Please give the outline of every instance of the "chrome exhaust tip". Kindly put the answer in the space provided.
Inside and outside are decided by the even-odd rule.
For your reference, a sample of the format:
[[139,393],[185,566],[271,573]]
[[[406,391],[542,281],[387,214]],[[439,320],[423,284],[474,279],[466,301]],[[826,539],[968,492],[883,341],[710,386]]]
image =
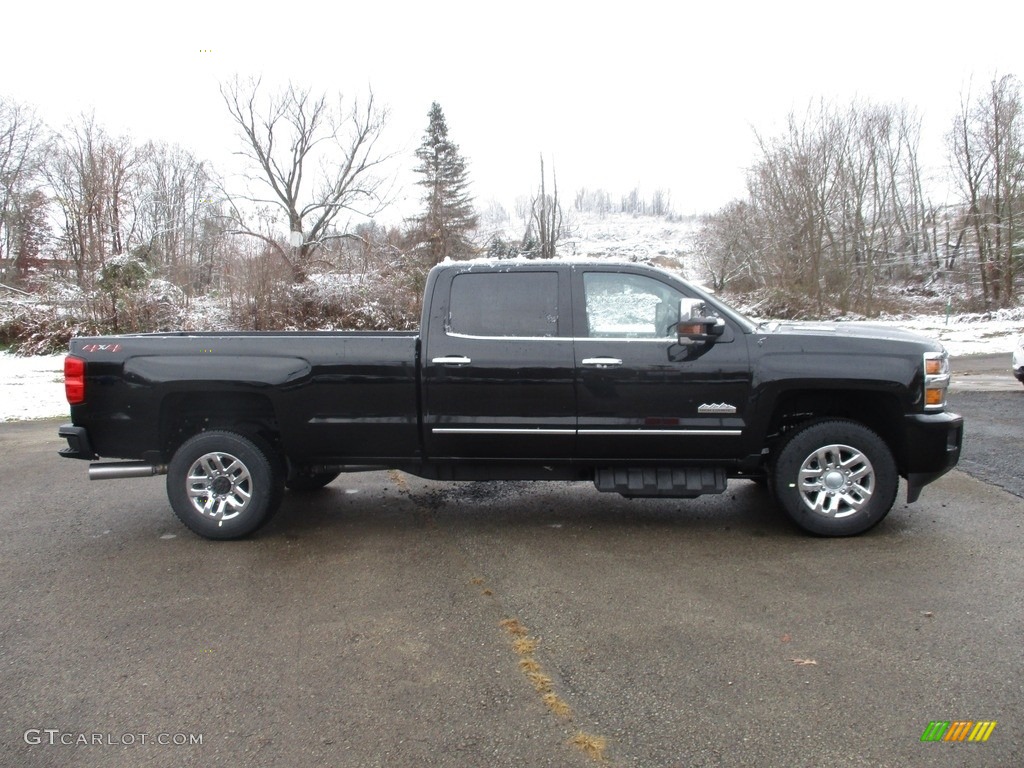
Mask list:
[[154,465],[143,462],[108,462],[106,463],[93,463],[89,465],[88,474],[90,480],[123,479],[146,477],[167,474],[167,465]]

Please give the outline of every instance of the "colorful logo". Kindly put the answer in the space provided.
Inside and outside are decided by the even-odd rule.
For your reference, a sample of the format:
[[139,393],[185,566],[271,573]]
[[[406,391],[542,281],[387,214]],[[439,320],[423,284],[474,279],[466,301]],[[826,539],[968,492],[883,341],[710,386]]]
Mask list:
[[928,724],[919,741],[926,742],[937,742],[941,741],[952,742],[984,742],[988,740],[997,724],[997,721],[933,721]]

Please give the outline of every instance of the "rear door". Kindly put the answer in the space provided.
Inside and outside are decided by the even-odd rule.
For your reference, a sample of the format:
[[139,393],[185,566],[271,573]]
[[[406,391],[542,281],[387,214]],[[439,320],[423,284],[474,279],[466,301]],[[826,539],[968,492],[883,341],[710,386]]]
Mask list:
[[442,273],[433,286],[425,348],[422,355],[423,383],[424,440],[427,456],[437,458],[553,460],[570,458],[574,447],[576,412],[569,270],[564,267],[498,268],[488,267]]

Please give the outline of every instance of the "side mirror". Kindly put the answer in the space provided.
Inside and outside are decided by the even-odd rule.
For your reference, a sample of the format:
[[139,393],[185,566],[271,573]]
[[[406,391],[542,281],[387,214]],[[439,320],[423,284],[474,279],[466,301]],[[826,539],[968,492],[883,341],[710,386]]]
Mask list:
[[681,298],[680,303],[679,322],[677,326],[677,336],[681,345],[712,341],[723,334],[725,329],[724,319],[708,316],[705,302],[699,299]]

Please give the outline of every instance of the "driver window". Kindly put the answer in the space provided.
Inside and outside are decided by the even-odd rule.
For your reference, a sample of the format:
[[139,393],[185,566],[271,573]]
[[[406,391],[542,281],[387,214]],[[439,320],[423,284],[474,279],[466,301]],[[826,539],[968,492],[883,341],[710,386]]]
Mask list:
[[648,276],[600,272],[590,272],[583,275],[587,322],[587,335],[592,338],[674,338],[679,317],[679,304],[682,294],[665,284]]

